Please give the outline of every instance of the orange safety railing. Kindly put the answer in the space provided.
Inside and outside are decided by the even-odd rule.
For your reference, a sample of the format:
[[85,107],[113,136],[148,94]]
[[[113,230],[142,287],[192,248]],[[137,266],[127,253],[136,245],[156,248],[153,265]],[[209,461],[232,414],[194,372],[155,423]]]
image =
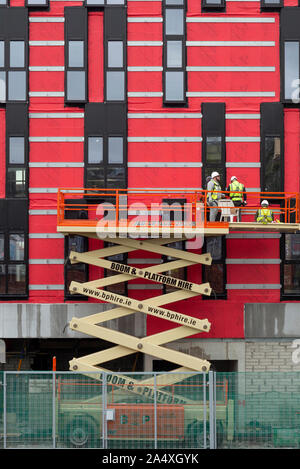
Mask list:
[[[166,226],[199,228],[205,226],[211,226],[210,217],[210,211],[214,208],[209,203],[211,192],[204,190],[194,191],[188,190],[160,190],[126,189],[60,188],[58,191],[57,226],[96,226],[99,220],[107,220],[108,226],[123,227],[136,225],[147,227]],[[237,208],[241,211],[241,221],[254,222],[256,212],[260,207],[261,200],[268,199],[269,207],[274,213],[274,220],[283,223],[299,223],[300,217],[300,201],[299,192],[241,192],[235,191],[243,196],[247,194],[247,204]],[[230,200],[229,191],[213,192],[220,195],[222,200]],[[227,224],[228,220],[222,219],[222,223]],[[236,208],[232,208],[232,213],[236,212]]]

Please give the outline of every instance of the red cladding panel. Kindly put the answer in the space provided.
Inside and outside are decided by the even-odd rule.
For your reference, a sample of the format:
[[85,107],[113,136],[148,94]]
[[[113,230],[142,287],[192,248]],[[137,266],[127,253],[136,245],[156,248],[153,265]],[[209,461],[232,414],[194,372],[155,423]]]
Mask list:
[[12,7],[24,7],[25,3],[25,1],[23,0],[10,0],[9,2],[9,6]]
[[29,218],[29,233],[56,233],[57,231],[57,216],[55,215],[30,215]]
[[278,265],[257,264],[253,265],[245,264],[238,265],[227,265],[227,283],[230,284],[280,284],[280,266]]
[[280,259],[280,250],[279,239],[248,239],[250,238],[239,239],[227,239],[227,258],[232,259],[238,258],[243,259]]
[[201,178],[201,169],[199,168],[175,168],[169,168],[165,171],[164,168],[130,168],[128,176],[128,187],[159,187],[174,188],[174,184],[183,187],[202,187]]
[[151,2],[138,1],[134,2],[128,2],[127,8],[128,16],[140,16],[144,17],[151,16],[161,16],[161,1],[155,1]]
[[128,23],[127,40],[130,41],[162,41],[163,33],[163,23],[148,23],[142,22],[144,23]]
[[44,284],[48,285],[55,284],[64,284],[64,266],[62,265],[48,264],[50,265],[44,264],[39,265],[37,264],[29,264],[29,272],[30,284]]
[[[251,136],[260,137],[260,118],[256,119],[226,119],[226,137],[235,136],[233,137],[242,136]],[[260,112],[259,107],[257,110],[257,114],[261,113]]]
[[271,303],[280,302],[280,289],[248,289],[250,290],[242,289],[229,289],[227,292],[228,307],[224,310],[230,312],[230,302],[240,302],[244,304],[251,303]]
[[279,97],[279,84],[277,76],[274,72],[236,72],[232,73],[216,72],[189,72],[188,74],[189,92],[212,92],[225,92],[275,92]]
[[[260,163],[260,142],[242,142],[237,141],[233,142],[226,142],[226,162],[253,162]],[[236,138],[241,136],[236,134]]]
[[[64,66],[64,46],[30,46],[29,61],[29,66]],[[46,76],[49,76],[53,71]]]
[[293,7],[295,7],[293,6],[298,7],[298,0],[284,0],[284,6],[287,7],[291,6]]
[[128,66],[137,66],[141,67],[150,66],[162,66],[162,47],[160,46],[128,46],[127,51],[127,60]]
[[[47,146],[43,143],[37,142],[30,142],[30,162],[42,162],[40,161],[48,162],[83,162],[83,143],[79,142],[74,143],[70,142],[47,142]],[[64,187],[69,185],[71,181],[66,180],[63,185]],[[30,185],[32,185],[34,181],[30,181]]]
[[187,23],[187,41],[274,41],[274,35],[276,32],[277,23],[221,23],[217,22],[215,23],[211,22],[207,23],[202,22],[200,23]]
[[[75,136],[84,137],[84,119],[78,118],[69,118],[65,119],[61,118],[48,118],[50,119],[43,118],[39,119],[37,118],[31,118],[30,121],[30,137],[45,136],[49,137],[56,136],[66,136],[70,137]],[[52,142],[48,142],[47,146]],[[49,157],[52,152],[50,151]]]
[[[29,30],[29,41],[64,41],[64,23],[62,22],[31,22]],[[42,16],[45,16],[44,11]]]
[[[128,150],[128,162],[186,162],[201,162],[201,144],[198,142],[181,143],[173,142],[158,143],[154,142],[146,142],[136,143],[130,142]],[[161,173],[166,173],[170,171],[170,168],[165,169],[160,167],[160,178],[162,175]],[[131,173],[135,168],[129,168]],[[155,173],[158,169],[154,169]],[[179,177],[182,179],[183,175]]]
[[68,187],[83,187],[83,168],[31,168],[30,173],[30,187],[66,187],[66,181]]
[[64,238],[46,239],[39,239],[35,238],[33,239],[29,239],[29,245],[30,259],[45,259],[43,258],[52,259],[64,259]]
[[162,72],[128,72],[128,92],[155,92],[162,91]]
[[104,54],[103,39],[103,12],[88,12],[88,26],[89,30],[88,45],[88,77],[89,99],[90,102],[103,102],[103,82],[104,84],[103,71],[104,63],[103,58]]
[[[189,46],[187,53],[187,65],[190,66],[265,66],[276,66],[277,48],[271,46],[265,47],[245,47],[237,46],[233,47],[217,46],[219,47],[205,46],[200,47],[194,46]],[[244,85],[248,87],[249,74],[247,81]],[[226,81],[226,76],[223,71],[222,76]],[[252,81],[250,77],[250,84]]]
[[32,71],[30,75],[30,87],[29,91],[32,92],[64,92],[64,72],[60,72],[52,71],[54,72],[42,71],[44,72],[38,71]]
[[128,121],[128,137],[149,136],[195,136],[199,137],[202,133],[202,125],[201,118],[178,119],[164,118],[155,119],[129,118]]

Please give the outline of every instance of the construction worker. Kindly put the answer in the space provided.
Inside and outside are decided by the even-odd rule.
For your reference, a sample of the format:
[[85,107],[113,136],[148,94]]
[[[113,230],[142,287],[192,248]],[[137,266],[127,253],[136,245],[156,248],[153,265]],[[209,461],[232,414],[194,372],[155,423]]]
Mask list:
[[[231,181],[229,185],[226,190],[229,192],[229,196],[230,198],[233,202],[235,207],[239,207],[244,206],[247,204],[247,196],[245,186],[241,183],[238,180],[236,176],[232,176],[230,181]],[[237,212],[237,221],[241,221],[241,212],[239,209]],[[243,194],[240,192],[244,192]]]
[[209,221],[212,222],[216,221],[216,219],[218,212],[218,200],[219,200],[225,196],[219,191],[223,190],[221,189],[220,180],[220,174],[216,171],[211,174],[211,180],[208,182],[207,187],[208,194],[207,195],[207,202],[210,207]]
[[263,200],[261,203],[261,209],[257,210],[255,220],[257,221],[255,222],[266,224],[271,223],[274,221],[274,217],[273,213],[269,208],[269,204],[267,200]]

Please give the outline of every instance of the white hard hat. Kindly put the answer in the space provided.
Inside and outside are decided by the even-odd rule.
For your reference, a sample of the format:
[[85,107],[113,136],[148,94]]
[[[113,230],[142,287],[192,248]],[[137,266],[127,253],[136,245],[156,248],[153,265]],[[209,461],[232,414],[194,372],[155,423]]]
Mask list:
[[269,202],[267,200],[263,200],[261,203],[261,205],[269,205]]
[[211,175],[211,178],[213,178],[221,175],[219,173],[215,171],[215,173],[214,171]]
[[231,182],[235,179],[237,179],[236,176],[232,176],[231,178]]

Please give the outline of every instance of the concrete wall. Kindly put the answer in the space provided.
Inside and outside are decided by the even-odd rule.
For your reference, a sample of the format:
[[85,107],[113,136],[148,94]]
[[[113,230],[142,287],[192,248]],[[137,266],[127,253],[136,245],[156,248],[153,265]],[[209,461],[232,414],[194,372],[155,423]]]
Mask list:
[[[81,318],[107,310],[112,309],[111,305],[99,303],[61,304],[30,304],[2,303],[0,306],[0,335],[3,339],[14,338],[75,338],[88,337],[84,334],[73,331],[67,326],[73,317]],[[138,337],[145,335],[145,315],[141,313],[136,313],[120,319],[103,323],[104,326],[134,335]]]

